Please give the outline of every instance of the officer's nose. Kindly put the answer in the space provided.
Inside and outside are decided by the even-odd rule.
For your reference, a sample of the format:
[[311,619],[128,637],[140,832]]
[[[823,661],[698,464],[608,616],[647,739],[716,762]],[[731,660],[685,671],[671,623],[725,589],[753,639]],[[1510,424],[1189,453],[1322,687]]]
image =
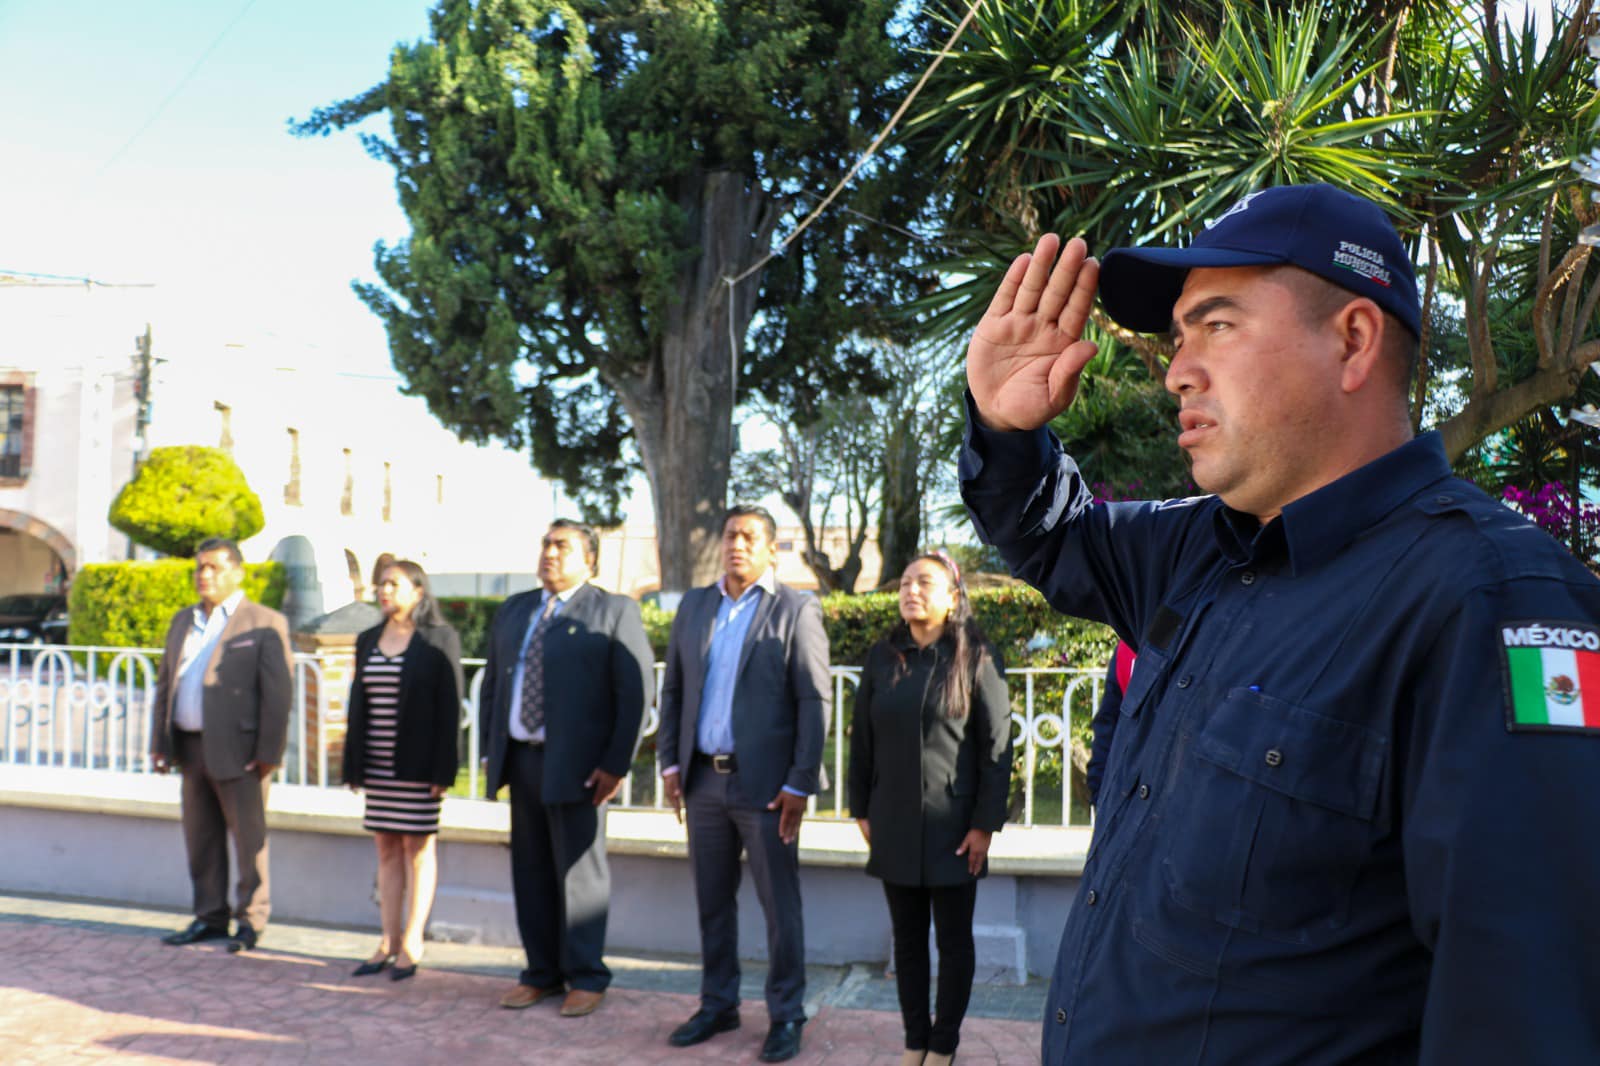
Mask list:
[[1201,391],[1205,388],[1206,379],[1198,358],[1192,346],[1182,346],[1177,349],[1168,365],[1164,381],[1165,388],[1175,395],[1182,395],[1188,392]]

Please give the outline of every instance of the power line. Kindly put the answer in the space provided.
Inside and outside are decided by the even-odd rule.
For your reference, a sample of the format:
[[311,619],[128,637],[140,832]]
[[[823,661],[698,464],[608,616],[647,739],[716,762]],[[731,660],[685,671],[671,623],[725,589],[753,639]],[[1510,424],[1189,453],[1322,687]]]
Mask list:
[[778,245],[736,276],[723,275],[722,279],[728,290],[728,326],[733,393],[737,391],[739,345],[736,336],[733,291],[736,285],[756,272],[785,249],[826,210],[873,156],[907,111],[934,72],[943,62],[982,6],[983,0],[972,0],[965,14],[946,42],[886,124],[851,167],[821,202]]
[[209,57],[255,4],[257,0],[247,0],[238,12],[215,37],[144,122],[94,173],[91,180],[102,175],[159,119],[166,109],[199,71]]
[[964,17],[956,27],[943,47],[923,73],[913,88],[886,124],[848,171],[836,184],[819,205],[803,219],[799,226],[754,264],[736,276],[724,279],[730,287],[750,276],[779,254],[825,211],[862,168],[875,154],[918,96],[931,76],[950,53],[956,42],[974,18],[984,0],[972,0]]
[[0,267],[0,285],[15,285],[25,287],[84,287],[107,288],[152,288],[156,286],[152,283],[116,283],[106,282],[85,276],[52,274],[8,269]]

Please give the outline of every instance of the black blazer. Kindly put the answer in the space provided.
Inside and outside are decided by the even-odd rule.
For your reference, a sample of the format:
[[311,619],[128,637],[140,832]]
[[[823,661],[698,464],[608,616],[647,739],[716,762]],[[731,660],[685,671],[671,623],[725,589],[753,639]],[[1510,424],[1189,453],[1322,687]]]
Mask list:
[[[545,804],[589,802],[593,792],[583,784],[597,767],[620,777],[629,773],[645,713],[654,693],[654,661],[637,602],[626,596],[610,593],[591,583],[580,587],[561,609],[544,638],[546,755],[541,800]],[[486,794],[492,799],[506,781],[505,762],[510,740],[509,726],[516,668],[529,623],[543,603],[543,589],[516,594],[500,605],[491,627],[488,655],[479,696],[480,740],[487,763]]]
[[[450,787],[455,781],[458,769],[458,740],[462,715],[462,692],[461,644],[457,632],[447,624],[418,627],[405,651],[401,669],[395,761],[395,779]],[[361,667],[379,640],[384,627],[382,623],[357,635],[355,667],[347,708],[347,728],[343,762],[344,783],[359,786],[365,782],[365,760],[369,717]]]
[[[763,594],[741,650],[733,696],[732,721],[740,787],[750,805],[762,809],[786,786],[809,795],[820,791],[822,757],[832,701],[828,641],[816,598],[778,583],[775,595]],[[693,757],[713,625],[722,596],[714,584],[687,592],[674,618],[662,687],[658,755],[662,769],[678,765],[684,790],[693,789]]]
[[959,720],[949,717],[933,683],[947,668],[946,652],[938,643],[921,650],[906,636],[896,643],[883,639],[870,650],[857,693],[853,715],[849,772],[849,803],[853,817],[869,819],[871,831],[867,872],[888,882],[903,885],[957,885],[972,879],[965,857],[955,853],[970,828],[998,831],[1005,823],[1012,757],[1009,696],[998,651],[987,645],[974,674],[970,712]]

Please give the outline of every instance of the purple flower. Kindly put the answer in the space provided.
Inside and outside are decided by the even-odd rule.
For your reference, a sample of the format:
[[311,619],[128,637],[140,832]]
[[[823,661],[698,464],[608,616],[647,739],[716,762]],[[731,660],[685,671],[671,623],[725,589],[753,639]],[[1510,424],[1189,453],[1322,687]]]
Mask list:
[[1502,490],[1502,501],[1524,515],[1552,536],[1564,543],[1571,539],[1575,521],[1579,542],[1587,548],[1583,554],[1585,558],[1593,557],[1595,544],[1600,537],[1600,506],[1579,500],[1575,509],[1566,485],[1553,481],[1531,491],[1511,484]]

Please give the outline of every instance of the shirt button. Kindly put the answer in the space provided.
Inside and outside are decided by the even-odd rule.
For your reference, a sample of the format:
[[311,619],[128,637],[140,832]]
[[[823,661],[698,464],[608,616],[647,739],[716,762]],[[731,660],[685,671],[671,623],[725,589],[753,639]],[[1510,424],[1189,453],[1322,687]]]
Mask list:
[[1240,581],[1242,585],[1248,586],[1254,583],[1256,576],[1253,571],[1245,571],[1240,576]]
[[1138,789],[1138,796],[1141,800],[1148,799],[1150,794],[1150,789],[1148,785],[1140,785]]
[[1283,762],[1283,756],[1280,750],[1276,749],[1270,749],[1265,753],[1264,760],[1267,765],[1271,767],[1277,767]]
[[1062,1008],[1058,1008],[1055,1012],[1054,1016],[1055,1020],[1058,1024],[1066,1024],[1067,1018],[1067,1012]]
[[1098,899],[1097,892],[1091,889],[1088,892],[1086,896],[1086,905],[1091,906],[1091,907],[1096,905]]
[[1180,689],[1185,689],[1190,686],[1192,679],[1192,675],[1184,675],[1176,683]]

